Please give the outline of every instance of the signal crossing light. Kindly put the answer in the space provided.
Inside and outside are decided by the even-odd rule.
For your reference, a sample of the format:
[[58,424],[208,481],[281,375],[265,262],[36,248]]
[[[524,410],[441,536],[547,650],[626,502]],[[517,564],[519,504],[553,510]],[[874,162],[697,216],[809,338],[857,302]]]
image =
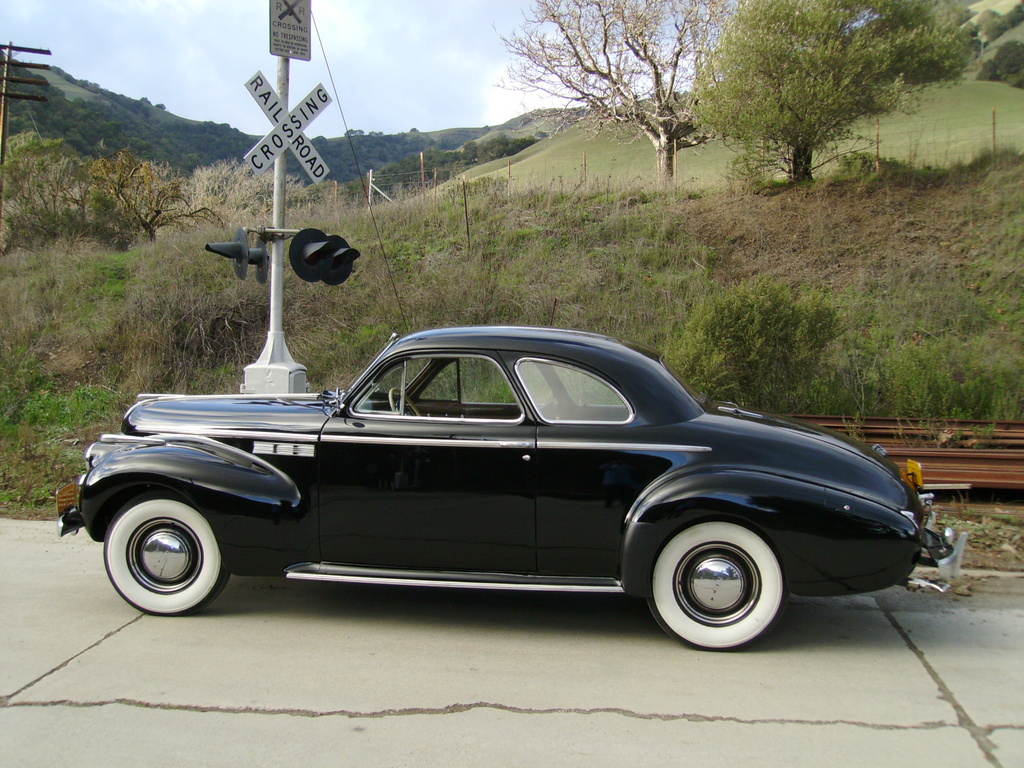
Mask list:
[[228,258],[233,260],[236,275],[243,281],[246,277],[249,264],[256,266],[256,279],[261,284],[265,283],[269,272],[270,260],[265,243],[261,243],[256,248],[250,248],[248,244],[248,237],[244,228],[238,228],[233,241],[220,243],[210,243],[206,244],[205,250]]
[[336,235],[328,235],[319,229],[303,229],[293,237],[289,249],[289,259],[294,270],[301,279],[308,282],[322,281],[328,285],[340,285],[351,275],[354,260],[360,257],[360,252],[350,246],[344,238]]

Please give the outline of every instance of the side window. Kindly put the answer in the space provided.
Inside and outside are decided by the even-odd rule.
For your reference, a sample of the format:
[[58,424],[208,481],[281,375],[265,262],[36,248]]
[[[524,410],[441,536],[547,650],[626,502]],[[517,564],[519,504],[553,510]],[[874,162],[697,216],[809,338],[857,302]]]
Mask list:
[[449,360],[422,389],[421,398],[425,400],[452,401],[466,406],[477,405],[514,405],[518,408],[518,403],[504,374],[491,359],[479,357],[465,357]]
[[355,413],[366,414],[414,414],[413,409],[405,398],[407,387],[424,370],[425,358],[411,358],[402,361],[386,369],[369,389],[362,395],[353,408]]
[[516,366],[517,373],[531,401],[543,419],[550,423],[574,423],[617,424],[626,423],[633,418],[633,410],[621,395],[609,384],[593,374],[568,365],[539,360],[523,359]]
[[386,369],[375,382],[359,398],[353,408],[355,413],[366,414],[373,413],[444,419],[518,421],[524,414],[505,375],[491,358],[472,356],[408,357]]

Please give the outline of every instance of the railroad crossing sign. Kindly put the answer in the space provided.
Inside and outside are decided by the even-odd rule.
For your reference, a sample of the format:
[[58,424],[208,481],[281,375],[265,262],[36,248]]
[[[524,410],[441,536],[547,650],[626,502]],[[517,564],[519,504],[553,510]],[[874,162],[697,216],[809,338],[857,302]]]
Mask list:
[[299,59],[307,61],[311,61],[310,10],[310,0],[270,0],[270,55]]
[[330,171],[311,142],[306,137],[303,132],[309,124],[332,100],[324,86],[320,83],[288,113],[287,108],[263,74],[259,71],[246,82],[246,88],[271,122],[275,127],[248,152],[245,159],[256,175],[260,175],[272,166],[277,156],[286,148],[290,148],[314,184],[322,181]]

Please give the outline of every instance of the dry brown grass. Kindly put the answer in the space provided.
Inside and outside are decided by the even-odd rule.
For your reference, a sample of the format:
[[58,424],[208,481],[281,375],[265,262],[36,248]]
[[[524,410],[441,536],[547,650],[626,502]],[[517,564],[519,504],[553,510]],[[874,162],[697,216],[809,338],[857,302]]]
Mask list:
[[[807,408],[870,408],[885,391],[886,356],[904,355],[902,370],[913,370],[915,345],[932,345],[919,356],[941,373],[965,361],[964,376],[988,376],[1006,397],[992,400],[990,417],[1024,417],[1019,371],[1024,367],[1024,270],[1020,264],[1024,247],[1024,163],[1014,158],[985,166],[883,179],[835,181],[759,192],[728,190],[696,198],[678,190],[620,189],[580,192],[551,189],[509,192],[501,183],[470,184],[464,209],[461,186],[376,209],[373,220],[363,206],[308,202],[296,207],[288,224],[340,233],[364,253],[351,280],[339,287],[304,284],[287,270],[285,329],[292,355],[307,366],[314,389],[346,385],[393,331],[473,323],[550,324],[605,332],[662,348],[704,298],[760,275],[774,277],[795,286],[826,289],[841,314],[845,335],[836,349],[826,399]],[[23,468],[81,449],[60,443],[117,424],[114,411],[96,424],[56,425],[24,424],[24,402],[39,391],[63,395],[91,385],[115,391],[119,409],[141,391],[234,392],[266,340],[267,290],[253,281],[237,282],[227,261],[203,251],[204,243],[227,238],[234,226],[258,222],[236,221],[170,232],[123,255],[82,244],[7,254],[0,263],[0,460],[15,455]],[[976,366],[980,356],[1015,376],[1017,389]],[[13,492],[9,475],[0,485],[0,499],[30,497],[25,485]]]

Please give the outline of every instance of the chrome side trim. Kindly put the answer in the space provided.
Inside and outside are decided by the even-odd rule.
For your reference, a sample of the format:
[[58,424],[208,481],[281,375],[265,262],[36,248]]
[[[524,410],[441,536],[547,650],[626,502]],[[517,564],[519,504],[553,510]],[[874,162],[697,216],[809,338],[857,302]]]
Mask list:
[[[252,430],[240,430],[218,427],[189,426],[190,434],[210,438],[275,441],[295,443],[300,442],[316,442],[320,436],[316,433],[305,434],[301,433]],[[172,430],[180,428],[182,424],[146,424],[147,429],[152,430],[151,435],[164,435],[163,429]]]
[[569,449],[592,450],[639,451],[672,452],[701,453],[711,452],[713,448],[706,446],[650,443],[637,443],[602,441],[580,441],[568,439],[539,439],[537,445],[538,449]]
[[520,407],[520,415],[513,419],[480,418],[472,417],[419,416],[415,415],[380,412],[358,412],[351,408],[347,408],[346,417],[352,420],[369,422],[375,420],[424,424],[442,423],[447,424],[467,424],[511,426],[519,425],[525,421],[525,415]]
[[336,443],[379,444],[437,447],[511,448],[520,449],[534,449],[534,444],[532,440],[492,440],[481,438],[426,438],[379,436],[371,436],[340,434],[324,434],[321,442]]
[[254,441],[253,454],[286,456],[311,457],[315,457],[316,446],[312,444],[279,443],[274,442]]
[[385,585],[394,585],[478,589],[608,593],[622,593],[622,587],[618,579],[606,578],[566,577],[474,572],[437,572],[374,568],[326,563],[299,563],[285,569],[285,576],[294,579]]
[[[221,394],[191,395],[168,393],[141,393],[136,396],[136,403],[163,400],[179,400],[183,401],[196,400],[251,400],[257,397],[252,394]],[[320,398],[321,394],[303,393],[281,393],[268,396],[276,400],[292,400],[313,401]]]

